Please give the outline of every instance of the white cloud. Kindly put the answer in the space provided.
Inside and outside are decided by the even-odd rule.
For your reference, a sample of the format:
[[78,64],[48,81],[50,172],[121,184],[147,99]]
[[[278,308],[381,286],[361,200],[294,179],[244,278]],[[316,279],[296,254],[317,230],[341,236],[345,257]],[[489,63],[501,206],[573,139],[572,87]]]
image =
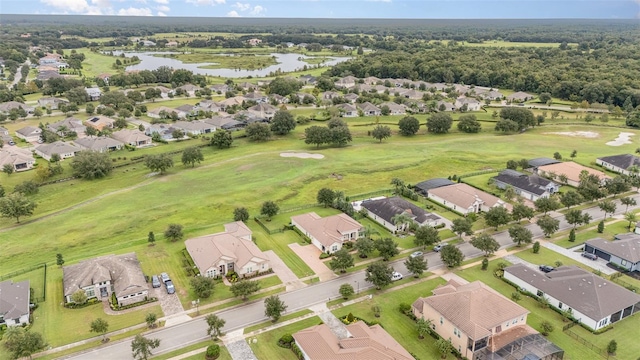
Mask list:
[[91,0],[91,3],[96,6],[102,8],[106,8],[111,7],[111,5],[110,0]]
[[88,3],[84,0],[41,0],[41,2],[45,4],[58,9],[67,10],[73,12],[78,13],[86,11],[89,7]]
[[225,15],[228,17],[240,17],[240,16],[237,11],[234,10],[229,12]]
[[201,5],[203,6],[208,5],[212,6],[226,3],[226,0],[187,0],[184,2],[194,4],[199,6]]
[[125,8],[119,10],[117,14],[123,16],[152,16],[152,11],[148,8],[138,8],[130,7],[126,9],[123,9]]
[[166,14],[160,11],[158,11],[157,14],[157,16],[163,17],[167,16]]
[[248,3],[244,3],[236,2],[232,7],[236,8],[240,11],[246,11],[250,9],[251,7],[252,6]]
[[133,0],[137,3],[147,4],[147,0]]
[[266,8],[263,7],[259,5],[257,5],[251,10],[250,14],[254,16],[256,16],[263,15],[265,11],[266,13]]
[[169,2],[169,0],[154,0],[154,2],[161,4],[168,4]]
[[168,6],[164,5],[161,5],[156,7],[156,10],[160,11],[158,12],[166,13],[170,11],[170,8]]

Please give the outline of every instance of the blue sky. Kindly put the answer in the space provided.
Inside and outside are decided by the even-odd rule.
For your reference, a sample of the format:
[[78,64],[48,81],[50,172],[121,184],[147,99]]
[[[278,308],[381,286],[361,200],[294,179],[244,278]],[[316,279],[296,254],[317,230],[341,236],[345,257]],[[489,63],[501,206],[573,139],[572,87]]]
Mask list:
[[324,18],[423,18],[427,19],[502,18],[559,18],[640,19],[640,0],[490,0],[342,0],[203,0],[0,0],[0,14],[73,14],[106,15],[171,16],[227,17],[301,17]]

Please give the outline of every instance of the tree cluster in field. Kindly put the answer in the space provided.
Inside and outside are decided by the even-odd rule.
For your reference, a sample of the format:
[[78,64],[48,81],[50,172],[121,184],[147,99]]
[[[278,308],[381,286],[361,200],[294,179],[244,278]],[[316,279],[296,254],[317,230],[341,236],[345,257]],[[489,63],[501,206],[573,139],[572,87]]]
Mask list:
[[327,122],[327,126],[316,126],[318,125],[311,126],[305,129],[305,143],[316,145],[318,148],[321,145],[328,144],[335,146],[341,147],[352,141],[352,135],[345,121],[339,118],[333,118]]

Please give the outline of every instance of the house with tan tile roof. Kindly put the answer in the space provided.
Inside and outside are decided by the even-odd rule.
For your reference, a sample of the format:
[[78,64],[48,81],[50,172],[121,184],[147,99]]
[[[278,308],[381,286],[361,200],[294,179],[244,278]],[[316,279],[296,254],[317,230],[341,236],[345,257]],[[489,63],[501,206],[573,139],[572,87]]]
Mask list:
[[135,252],[119,255],[111,255],[85,260],[80,263],[63,267],[63,286],[65,302],[72,302],[71,295],[80,290],[84,291],[88,299],[95,298],[102,301],[109,301],[113,292],[116,296],[117,301],[120,306],[136,303],[145,300],[148,296],[148,286]]
[[451,185],[443,186],[428,190],[427,197],[441,204],[446,207],[465,215],[469,213],[477,213],[481,211],[487,211],[494,207],[505,207],[510,211],[512,206],[499,198],[463,183],[458,183]]
[[152,145],[152,138],[146,135],[142,132],[138,130],[122,129],[111,134],[111,137],[121,142],[132,146],[139,147],[143,147],[147,146]]
[[416,317],[431,321],[432,329],[443,338],[450,339],[452,345],[462,356],[472,360],[482,358],[477,354],[488,347],[492,352],[499,349],[493,347],[503,345],[495,342],[493,338],[499,335],[509,338],[505,333],[515,331],[526,334],[533,334],[538,333],[526,325],[528,310],[508,299],[480,281],[462,284],[454,280],[449,280],[446,284],[433,290],[433,296],[418,298],[412,305],[413,313]]
[[252,231],[241,221],[224,224],[224,232],[189,239],[185,241],[186,248],[202,276],[211,277],[223,276],[229,272],[234,271],[241,276],[267,271],[270,267],[269,259],[256,245],[252,240]]
[[548,273],[544,273],[521,264],[515,264],[504,269],[504,278],[519,288],[541,297],[545,297],[551,306],[562,311],[570,311],[573,318],[588,328],[595,330],[601,329],[640,311],[640,295],[633,293],[625,288],[577,266],[561,266]]
[[32,169],[35,162],[32,152],[26,149],[15,146],[8,146],[0,149],[0,168],[2,168],[8,164],[8,165],[12,166],[15,172],[24,171]]
[[308,237],[315,246],[323,252],[329,253],[333,253],[341,249],[344,243],[350,241],[356,241],[360,236],[364,228],[360,223],[343,213],[322,218],[314,212],[304,214],[291,217],[291,223],[303,234]]
[[571,161],[566,162],[561,162],[537,167],[537,175],[548,177],[552,179],[564,174],[567,178],[567,184],[574,187],[579,186],[580,180],[580,175],[582,171],[586,171],[589,174],[597,176],[601,180],[601,184],[604,185],[605,181],[611,178],[605,174],[605,173],[579,164]]
[[362,320],[346,326],[348,337],[341,339],[332,333],[328,325],[323,324],[299,331],[293,334],[295,342],[302,352],[305,360],[414,360],[413,356],[379,325],[367,326]]
[[96,115],[91,117],[85,121],[84,125],[92,127],[99,131],[101,131],[105,129],[106,128],[111,129],[114,127],[115,119],[100,115]]

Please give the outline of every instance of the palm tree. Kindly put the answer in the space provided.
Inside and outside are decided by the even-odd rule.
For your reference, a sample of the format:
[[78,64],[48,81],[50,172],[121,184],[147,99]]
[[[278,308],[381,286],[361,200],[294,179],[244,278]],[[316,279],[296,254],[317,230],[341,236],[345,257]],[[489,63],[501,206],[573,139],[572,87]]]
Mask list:
[[405,231],[406,227],[405,225],[411,222],[413,220],[405,213],[400,213],[402,214],[397,214],[392,217],[391,219],[392,223],[397,227],[395,228],[403,232]]
[[625,221],[626,219],[629,223],[628,222],[628,227],[629,231],[631,229],[631,225],[632,223],[637,221],[637,218],[635,213],[627,212],[625,215]]
[[431,332],[432,320],[428,319],[421,318],[417,320],[417,329],[419,337],[419,339],[424,339],[425,335],[430,333]]
[[373,234],[377,235],[380,235],[380,233],[377,229],[370,225],[367,225],[364,227],[363,236],[368,238],[371,239]]

